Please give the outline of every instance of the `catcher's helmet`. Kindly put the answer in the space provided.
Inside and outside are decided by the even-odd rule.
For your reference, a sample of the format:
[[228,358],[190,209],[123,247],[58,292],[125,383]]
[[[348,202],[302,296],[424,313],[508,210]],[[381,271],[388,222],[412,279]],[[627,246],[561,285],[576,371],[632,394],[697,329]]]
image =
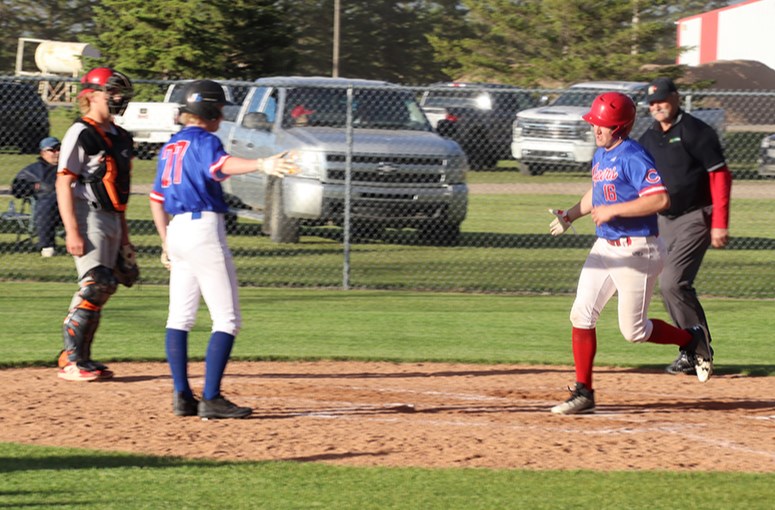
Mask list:
[[180,105],[180,112],[193,114],[205,120],[215,120],[222,116],[222,106],[228,104],[223,88],[217,83],[211,80],[196,80],[187,85],[184,91],[184,95],[185,103]]
[[631,98],[624,94],[617,92],[608,92],[600,95],[595,98],[590,108],[589,112],[582,116],[584,120],[593,125],[598,126],[606,127],[614,130],[614,135],[623,138],[628,135],[633,126],[636,115],[636,107]]
[[121,72],[105,67],[99,67],[91,70],[81,78],[82,88],[79,97],[83,96],[87,92],[91,90],[100,90],[108,93],[108,102],[111,114],[118,115],[122,114],[134,93],[132,84],[128,77]]

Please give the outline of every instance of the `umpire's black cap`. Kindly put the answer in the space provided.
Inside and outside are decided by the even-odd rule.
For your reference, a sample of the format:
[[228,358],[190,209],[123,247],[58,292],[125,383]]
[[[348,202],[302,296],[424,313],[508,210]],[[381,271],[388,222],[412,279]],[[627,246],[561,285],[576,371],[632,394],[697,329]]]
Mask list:
[[669,78],[661,77],[653,80],[649,85],[647,91],[647,100],[649,103],[654,102],[660,102],[666,100],[672,92],[677,92],[677,88],[674,82]]

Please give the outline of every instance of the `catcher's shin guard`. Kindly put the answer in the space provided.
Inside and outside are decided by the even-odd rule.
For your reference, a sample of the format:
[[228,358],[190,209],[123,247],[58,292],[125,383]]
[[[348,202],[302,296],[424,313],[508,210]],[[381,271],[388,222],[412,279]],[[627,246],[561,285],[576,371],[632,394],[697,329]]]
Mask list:
[[[90,359],[92,342],[97,328],[99,324],[102,307],[116,290],[117,283],[111,269],[104,266],[97,266],[87,272],[80,282],[80,289],[76,296],[76,301],[65,319],[63,327],[64,348],[67,361],[81,361]],[[64,361],[60,356],[60,364]]]
[[65,361],[60,357],[59,364],[87,360],[89,359],[92,341],[100,320],[100,311],[77,307],[70,311],[64,322],[63,329],[64,347],[67,358]]

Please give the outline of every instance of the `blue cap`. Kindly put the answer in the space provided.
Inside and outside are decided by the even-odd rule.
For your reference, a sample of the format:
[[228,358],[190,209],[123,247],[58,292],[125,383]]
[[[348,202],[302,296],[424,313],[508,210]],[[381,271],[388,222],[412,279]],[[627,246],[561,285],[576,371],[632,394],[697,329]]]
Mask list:
[[39,147],[41,151],[42,150],[49,148],[57,147],[61,145],[59,140],[55,137],[47,137],[40,141]]

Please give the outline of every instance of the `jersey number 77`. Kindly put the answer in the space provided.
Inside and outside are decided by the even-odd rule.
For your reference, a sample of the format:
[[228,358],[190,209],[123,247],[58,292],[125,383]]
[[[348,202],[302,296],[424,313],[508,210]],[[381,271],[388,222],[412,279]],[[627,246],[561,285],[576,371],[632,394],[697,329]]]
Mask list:
[[166,188],[173,184],[178,184],[181,182],[183,158],[190,144],[189,140],[182,140],[165,145],[160,159],[164,162],[164,167],[161,179],[161,184],[162,188]]

